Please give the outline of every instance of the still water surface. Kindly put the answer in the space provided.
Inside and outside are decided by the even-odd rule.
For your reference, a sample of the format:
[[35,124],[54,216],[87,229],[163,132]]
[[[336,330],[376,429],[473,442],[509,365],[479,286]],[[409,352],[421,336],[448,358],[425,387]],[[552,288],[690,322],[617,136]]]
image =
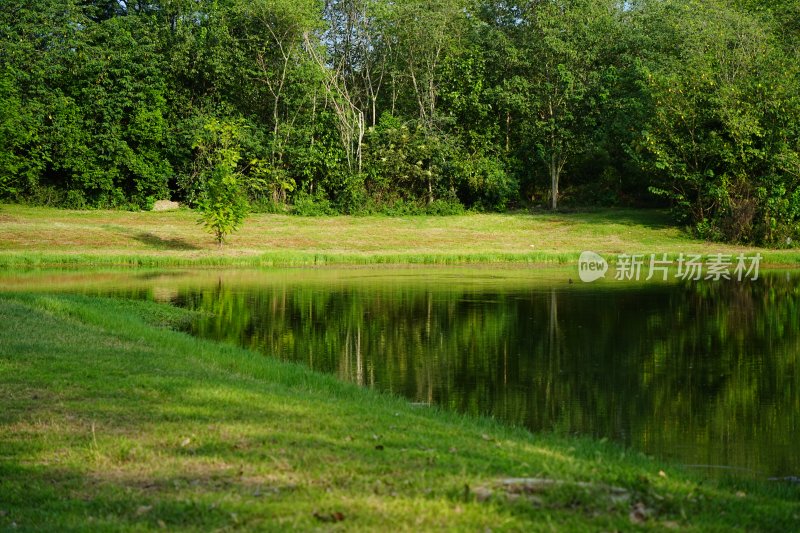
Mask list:
[[800,476],[800,275],[786,272],[771,273],[754,282],[628,283],[568,284],[568,271],[528,272],[517,269],[381,270],[354,269],[335,272],[303,271],[220,272],[96,276],[94,280],[27,282],[86,293],[158,299],[201,312],[189,328],[197,336],[238,344],[286,361],[295,361],[360,385],[402,395],[410,400],[493,417],[534,430],[605,437],[644,452],[708,470],[749,473],[758,476]]

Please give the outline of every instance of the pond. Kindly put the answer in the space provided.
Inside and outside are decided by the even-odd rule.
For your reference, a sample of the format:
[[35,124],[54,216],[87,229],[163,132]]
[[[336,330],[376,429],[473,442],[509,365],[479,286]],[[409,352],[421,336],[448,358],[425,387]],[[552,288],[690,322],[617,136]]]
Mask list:
[[360,385],[405,396],[412,402],[492,417],[531,429],[612,439],[630,448],[711,472],[737,472],[759,476],[800,476],[800,274],[789,272],[763,273],[757,281],[658,283],[570,283],[566,269],[490,268],[287,270],[68,274],[22,274],[0,278],[0,289],[65,291],[156,299],[201,312],[189,328],[197,336],[241,345],[283,360],[297,362]]

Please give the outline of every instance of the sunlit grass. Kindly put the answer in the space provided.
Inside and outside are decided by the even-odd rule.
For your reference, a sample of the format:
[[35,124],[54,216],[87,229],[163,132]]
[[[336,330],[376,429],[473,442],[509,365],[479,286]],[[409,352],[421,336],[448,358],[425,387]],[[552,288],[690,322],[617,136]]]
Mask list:
[[[655,210],[603,210],[574,213],[473,214],[442,217],[354,217],[344,216],[311,218],[281,215],[252,215],[221,251],[196,223],[197,214],[188,210],[166,212],[71,211],[10,205],[0,206],[0,266],[107,265],[146,267],[171,266],[290,266],[400,263],[423,264],[491,263],[504,262],[541,263],[572,263],[584,249],[604,254],[633,253],[752,253],[757,249],[696,241],[671,222],[666,212]],[[800,252],[793,250],[761,250],[768,264],[800,264]]]
[[[185,324],[188,312],[159,304],[84,297],[4,294],[0,302],[0,529],[43,530],[213,530],[217,529],[466,530],[624,530],[642,525],[661,528],[793,530],[800,526],[800,491],[790,485],[750,480],[702,480],[663,461],[655,461],[604,442],[532,434],[489,421],[411,405],[401,399],[367,390],[235,347],[199,340],[164,327]],[[531,485],[531,494],[515,495],[497,487],[500,481],[513,476],[552,480],[553,485]]]

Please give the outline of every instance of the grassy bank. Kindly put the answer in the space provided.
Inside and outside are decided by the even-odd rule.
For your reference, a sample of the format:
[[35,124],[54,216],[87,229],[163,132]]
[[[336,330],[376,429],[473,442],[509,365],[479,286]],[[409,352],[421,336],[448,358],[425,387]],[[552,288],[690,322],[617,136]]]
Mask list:
[[614,210],[559,214],[479,214],[443,217],[331,217],[309,218],[280,215],[252,215],[224,248],[218,249],[210,235],[204,233],[196,223],[197,214],[187,210],[166,212],[71,211],[8,205],[0,206],[0,267],[13,268],[45,266],[109,265],[147,267],[182,266],[296,266],[346,264],[445,264],[514,262],[521,263],[572,263],[584,249],[604,254],[635,253],[753,253],[760,251],[771,265],[800,265],[800,250],[768,250],[707,243],[692,238],[672,224],[664,211]]
[[643,527],[702,529],[792,530],[800,526],[799,488],[778,483],[730,480],[702,481],[667,464],[624,451],[608,443],[532,435],[524,431],[420,407],[239,349],[199,340],[167,329],[186,322],[185,312],[158,304],[78,297],[5,294],[0,301],[0,529],[37,530],[209,530],[214,529],[431,530],[617,530]]

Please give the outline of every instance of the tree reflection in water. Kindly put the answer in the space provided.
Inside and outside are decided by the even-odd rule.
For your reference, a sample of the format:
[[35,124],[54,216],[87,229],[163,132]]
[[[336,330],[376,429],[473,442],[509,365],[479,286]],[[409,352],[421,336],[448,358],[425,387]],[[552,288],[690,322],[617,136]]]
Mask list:
[[205,312],[191,327],[198,336],[236,343],[281,359],[298,362],[364,386],[401,394],[414,401],[433,403],[464,412],[492,416],[527,428],[612,438],[639,450],[691,464],[727,465],[749,469],[765,475],[800,475],[800,455],[795,452],[800,430],[800,286],[798,279],[782,274],[747,283],[715,282],[644,286],[529,286],[490,288],[424,284],[306,286],[299,282],[265,286],[218,285],[211,289],[183,290],[176,299],[180,305]]

